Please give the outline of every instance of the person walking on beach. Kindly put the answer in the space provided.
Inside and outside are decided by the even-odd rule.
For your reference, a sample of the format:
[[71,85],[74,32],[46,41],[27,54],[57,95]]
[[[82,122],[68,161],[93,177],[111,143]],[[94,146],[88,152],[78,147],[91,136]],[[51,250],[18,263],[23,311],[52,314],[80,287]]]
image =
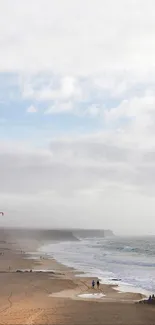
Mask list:
[[92,287],[94,290],[95,285],[95,281],[93,279],[92,283]]
[[100,283],[98,278],[97,283],[97,287],[99,290]]

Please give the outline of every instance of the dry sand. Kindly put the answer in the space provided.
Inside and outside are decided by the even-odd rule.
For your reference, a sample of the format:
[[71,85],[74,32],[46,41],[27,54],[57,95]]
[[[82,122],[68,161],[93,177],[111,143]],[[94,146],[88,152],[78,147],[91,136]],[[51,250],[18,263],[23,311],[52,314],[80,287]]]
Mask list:
[[[32,259],[24,259],[28,256],[23,250],[35,250],[39,243],[31,240],[27,241],[9,239],[4,232],[0,231],[0,251],[3,255],[0,255],[0,324],[70,324],[91,325],[100,324],[145,325],[155,324],[155,306],[135,304],[134,301],[142,298],[141,294],[123,293],[119,294],[112,286],[106,285],[102,285],[99,291],[95,290],[97,292],[105,294],[105,297],[98,299],[82,299],[77,295],[95,292],[91,288],[91,278],[81,278],[75,277],[75,270],[66,267],[58,263],[53,259],[41,259],[37,261]],[[17,269],[32,269],[34,272],[16,272]],[[35,272],[40,269],[49,269],[55,272]]]

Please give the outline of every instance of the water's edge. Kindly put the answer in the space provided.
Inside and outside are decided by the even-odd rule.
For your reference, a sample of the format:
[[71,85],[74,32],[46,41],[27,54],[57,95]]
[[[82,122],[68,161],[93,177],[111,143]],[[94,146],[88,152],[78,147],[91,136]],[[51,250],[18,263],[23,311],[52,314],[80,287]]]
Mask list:
[[[84,262],[82,252],[85,254],[85,261],[87,256],[87,252],[84,252],[85,246],[85,241],[77,243],[65,242],[52,242],[47,245],[42,246],[39,250],[40,254],[46,254],[50,258],[54,258],[60,263],[69,267],[72,267],[78,271],[82,272],[81,276],[92,277],[92,276],[100,279],[101,283],[106,284],[117,285],[119,286],[114,288],[120,292],[125,292],[140,293],[148,297],[151,294],[153,294],[153,290],[150,290],[150,288],[144,288],[140,286],[134,285],[133,284],[123,280],[120,276],[116,278],[116,275],[109,271],[104,268],[104,271],[102,270],[103,268],[101,266],[100,268],[94,267],[93,262],[91,265],[89,260]],[[74,259],[76,255],[76,260]]]

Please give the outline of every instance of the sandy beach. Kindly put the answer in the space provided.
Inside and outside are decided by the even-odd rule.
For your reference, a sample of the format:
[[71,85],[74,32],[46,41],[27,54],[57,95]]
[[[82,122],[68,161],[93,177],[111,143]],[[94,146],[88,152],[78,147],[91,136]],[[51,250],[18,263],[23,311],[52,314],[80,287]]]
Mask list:
[[[155,306],[136,304],[137,301],[143,298],[142,294],[132,293],[120,293],[113,288],[113,286],[107,285],[101,285],[99,290],[91,288],[91,278],[82,277],[78,277],[75,270],[62,265],[53,259],[42,258],[34,259],[25,252],[37,250],[39,243],[38,239],[18,239],[18,236],[13,236],[0,229],[0,318],[0,324],[82,324],[104,324],[141,325],[154,324],[155,310]],[[100,299],[96,298],[90,299],[92,293],[100,296]]]

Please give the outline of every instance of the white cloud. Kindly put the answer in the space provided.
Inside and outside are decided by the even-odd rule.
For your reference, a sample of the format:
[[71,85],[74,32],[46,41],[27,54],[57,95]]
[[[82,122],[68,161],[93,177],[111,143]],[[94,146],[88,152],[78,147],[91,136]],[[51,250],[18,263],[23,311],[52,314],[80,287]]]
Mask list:
[[115,129],[118,124],[123,134],[122,138],[124,143],[128,142],[132,144],[132,147],[136,147],[136,146],[149,149],[154,148],[155,144],[155,135],[154,131],[155,125],[155,96],[144,96],[142,97],[134,97],[128,100],[123,100],[119,105],[114,108],[104,111],[104,117],[107,124]]
[[52,106],[46,110],[45,109],[45,114],[54,114],[65,113],[72,112],[73,108],[73,105],[71,101],[69,102],[57,102]]
[[[150,149],[149,145],[140,148],[136,146],[136,139],[134,147],[127,128],[125,138],[123,133],[114,130],[105,131],[91,135],[56,138],[51,140],[50,148],[46,150],[42,149],[25,148],[22,143],[17,146],[10,143],[0,143],[0,203],[3,210],[8,209],[7,216],[14,219],[14,223],[25,224],[30,222],[26,216],[28,212],[33,226],[39,215],[39,224],[59,226],[81,226],[86,227],[89,221],[89,227],[93,226],[97,223],[99,227],[110,227],[117,231],[121,228],[125,230],[126,226],[126,221],[130,216],[130,226],[127,231],[142,232],[142,227],[138,224],[143,217],[143,226],[146,232],[152,228],[148,221],[152,217],[155,206],[154,202],[155,186],[155,182],[154,178],[155,172],[155,145]],[[14,209],[14,213],[10,212]]]
[[95,104],[93,104],[89,106],[84,110],[83,114],[86,115],[93,117],[91,118],[98,117],[102,117],[103,119],[104,113],[104,109],[105,109],[103,105]]
[[38,110],[37,109],[35,106],[32,105],[27,108],[27,113],[37,113]]
[[[1,55],[0,70],[14,71],[21,70],[34,70],[38,71],[51,70],[65,74],[90,74],[104,71],[105,68],[119,69],[138,70],[146,71],[154,65],[155,48],[154,44],[155,30],[155,23],[154,19],[155,9],[155,5],[152,0],[144,1],[138,0],[134,2],[129,0],[119,0],[115,1],[99,0],[97,2],[90,0],[89,4],[80,0],[75,0],[74,3],[70,0],[58,0],[56,4],[53,0],[46,0],[46,5],[43,0],[34,0],[33,3],[29,0],[9,2],[9,7],[7,1],[1,0],[1,30],[0,37]],[[8,53],[12,55],[8,58]]]
[[34,77],[30,78],[30,80],[26,81],[24,80],[22,87],[22,92],[23,98],[34,99],[41,101],[56,100],[64,101],[72,99],[73,100],[77,99],[79,100],[81,98],[82,94],[82,89],[81,89],[77,79],[72,77],[64,76],[66,77],[62,77],[58,76],[54,81],[54,76],[52,79],[52,74],[48,79],[48,84],[46,78],[47,80],[46,75],[45,76],[41,78],[42,82],[40,83],[40,78]]
[[155,97],[153,96],[144,96],[142,97],[138,97],[132,98],[128,100],[123,100],[119,105],[119,106],[106,111],[105,112],[105,118],[108,120],[116,120],[120,118],[137,118],[137,119],[141,116],[145,115],[150,115],[155,112]]
[[[76,77],[76,78],[59,75],[48,74],[44,73],[40,75],[35,75],[27,77],[23,75],[22,81],[20,87],[23,100],[34,100],[45,104],[45,111],[51,114],[60,113],[64,112],[82,116],[86,116],[97,117],[111,121],[117,120],[119,117],[134,118],[134,116],[139,116],[138,112],[149,110],[154,108],[154,94],[155,80],[150,76],[150,80],[148,74],[138,76],[129,74],[126,75],[121,73],[115,74],[114,71],[105,74],[104,76],[98,75],[84,78]],[[115,106],[112,107],[113,102]]]
[[[118,0],[91,0],[87,2],[80,0],[59,0],[55,2],[51,0],[22,0],[7,1],[1,0],[0,21],[0,45],[1,49],[0,72],[18,72],[20,92],[23,101],[35,102],[36,106],[31,105],[27,110],[28,113],[36,113],[39,107],[45,107],[44,114],[70,113],[92,118],[90,124],[97,116],[98,125],[102,126],[102,131],[97,133],[74,137],[66,138],[64,133],[62,138],[52,138],[49,150],[35,149],[24,144],[0,143],[0,203],[2,207],[17,210],[12,216],[14,221],[22,223],[29,223],[30,218],[33,225],[38,220],[51,225],[96,226],[94,225],[117,229],[125,229],[130,216],[130,230],[140,233],[142,225],[148,232],[152,227],[152,220],[155,209],[154,197],[155,193],[155,130],[155,99],[154,95],[155,79],[154,59],[155,55],[155,4],[153,0],[144,1]],[[6,90],[4,86],[3,98]]]

